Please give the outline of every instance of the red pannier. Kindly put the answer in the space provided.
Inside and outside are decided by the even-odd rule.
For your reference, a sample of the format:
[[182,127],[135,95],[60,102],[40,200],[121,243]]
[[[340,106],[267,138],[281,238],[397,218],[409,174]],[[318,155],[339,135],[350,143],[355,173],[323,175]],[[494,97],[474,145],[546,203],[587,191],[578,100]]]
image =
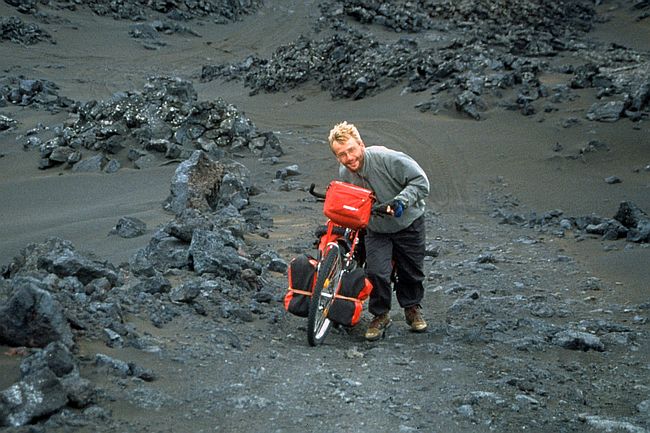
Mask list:
[[366,227],[370,218],[374,197],[372,191],[349,183],[338,181],[332,181],[327,189],[323,212],[334,224],[353,229],[360,229]]
[[288,272],[288,280],[289,286],[284,298],[284,306],[287,311],[295,315],[302,317],[307,317],[313,288],[316,282],[317,275],[316,272],[317,262],[313,257],[303,254],[295,258],[290,262]]
[[369,296],[373,288],[372,283],[365,277],[365,271],[361,268],[357,268],[349,272],[344,273],[341,280],[341,286],[338,293],[336,294],[328,312],[328,318],[334,322],[346,326],[354,326],[359,322],[362,312],[364,302]]

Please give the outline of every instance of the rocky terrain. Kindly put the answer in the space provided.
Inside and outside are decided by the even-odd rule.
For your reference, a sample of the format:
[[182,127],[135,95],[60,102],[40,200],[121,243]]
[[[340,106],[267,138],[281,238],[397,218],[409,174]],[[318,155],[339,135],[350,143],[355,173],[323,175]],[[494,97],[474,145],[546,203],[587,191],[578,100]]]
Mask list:
[[[628,39],[648,34],[649,2],[444,1],[388,2],[351,0],[303,2],[123,1],[119,2],[6,0],[0,7],[0,55],[9,60],[0,73],[0,215],[6,223],[0,277],[0,430],[10,432],[294,432],[317,431],[374,432],[646,432],[650,431],[650,338],[647,269],[650,257],[650,145],[647,122],[650,109],[650,50],[602,38],[608,22],[629,23]],[[433,181],[427,221],[426,293],[423,308],[430,327],[424,335],[409,332],[399,308],[393,310],[394,325],[380,342],[370,343],[362,338],[368,315],[355,328],[335,328],[321,347],[307,346],[305,320],[283,311],[288,262],[299,253],[314,252],[315,230],[323,221],[320,204],[306,192],[311,181],[323,187],[336,171],[325,140],[329,126],[342,117],[366,122],[369,141],[393,140],[422,163]],[[433,141],[472,142],[476,136],[498,135],[507,130],[502,148],[490,145],[447,153],[428,145]],[[109,54],[107,60],[89,53],[76,33],[87,30]],[[531,131],[532,139],[522,139],[518,128]]]

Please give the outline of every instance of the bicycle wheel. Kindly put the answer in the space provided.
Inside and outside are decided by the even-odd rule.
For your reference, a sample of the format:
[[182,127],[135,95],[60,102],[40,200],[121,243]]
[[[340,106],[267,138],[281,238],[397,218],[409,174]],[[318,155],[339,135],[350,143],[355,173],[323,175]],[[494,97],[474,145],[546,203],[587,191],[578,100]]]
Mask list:
[[343,263],[341,258],[339,246],[335,244],[328,245],[327,251],[318,271],[318,275],[316,283],[313,290],[309,308],[307,329],[308,341],[311,346],[316,346],[321,344],[324,340],[331,327],[332,323],[327,317],[328,310],[334,298],[334,295],[341,279]]

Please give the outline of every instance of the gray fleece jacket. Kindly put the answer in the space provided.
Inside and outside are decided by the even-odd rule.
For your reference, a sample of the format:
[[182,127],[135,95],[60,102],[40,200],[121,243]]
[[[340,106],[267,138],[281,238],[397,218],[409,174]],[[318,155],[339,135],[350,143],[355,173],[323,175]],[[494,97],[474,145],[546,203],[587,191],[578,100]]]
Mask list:
[[424,171],[414,159],[402,152],[392,150],[382,146],[366,146],[363,167],[359,172],[351,172],[344,165],[340,165],[339,170],[340,180],[354,184],[372,190],[376,196],[379,204],[396,199],[404,203],[405,209],[401,217],[381,216],[372,216],[368,226],[369,230],[380,233],[394,233],[406,228],[424,213],[425,207],[424,199],[428,196],[430,188],[429,181]]

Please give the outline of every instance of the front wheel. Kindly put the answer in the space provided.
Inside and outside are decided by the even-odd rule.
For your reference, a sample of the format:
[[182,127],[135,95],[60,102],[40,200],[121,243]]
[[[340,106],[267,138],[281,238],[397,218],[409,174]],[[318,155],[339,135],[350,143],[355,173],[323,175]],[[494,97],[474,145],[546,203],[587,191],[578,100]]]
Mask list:
[[329,244],[324,257],[319,267],[317,280],[313,290],[309,309],[307,329],[308,341],[311,346],[316,346],[321,344],[324,340],[331,327],[332,323],[327,317],[330,306],[333,300],[342,275],[342,268],[343,264],[338,244]]

